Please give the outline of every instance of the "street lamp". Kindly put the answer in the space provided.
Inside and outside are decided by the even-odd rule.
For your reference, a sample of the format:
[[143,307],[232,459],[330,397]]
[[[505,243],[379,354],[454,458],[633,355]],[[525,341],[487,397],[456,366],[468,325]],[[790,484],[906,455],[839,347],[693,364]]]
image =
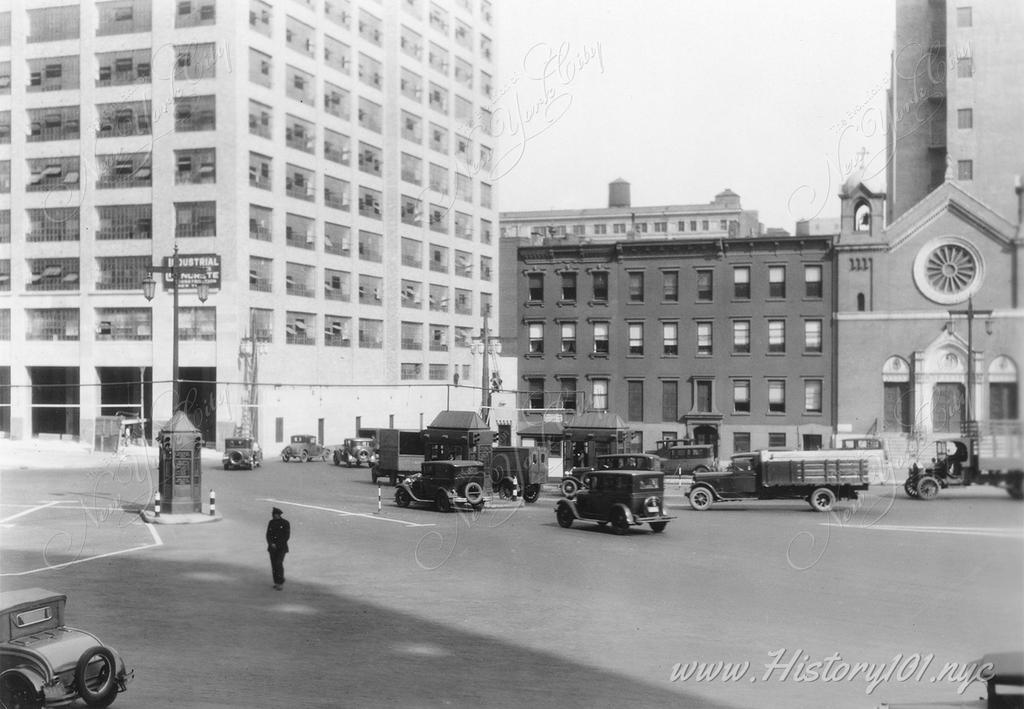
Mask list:
[[967,348],[968,352],[967,371],[967,398],[965,410],[967,424],[973,426],[974,420],[974,413],[973,409],[974,399],[974,363],[973,336],[973,322],[976,317],[986,317],[985,328],[987,334],[992,335],[993,325],[991,318],[993,311],[989,309],[974,309],[972,295],[968,299],[968,306],[966,310],[949,310],[950,318],[961,316],[965,316],[967,321]]
[[[172,285],[173,302],[172,307],[173,311],[172,318],[172,413],[178,410],[180,401],[179,380],[179,329],[178,300],[179,282],[182,275],[191,274],[207,274],[208,268],[198,266],[183,266],[179,264],[178,255],[178,247],[175,243],[170,266],[150,266],[142,283],[144,296],[151,302],[155,294],[156,284],[153,273],[168,274]],[[209,285],[205,282],[200,282],[197,286],[197,295],[201,303],[205,303],[209,295]]]

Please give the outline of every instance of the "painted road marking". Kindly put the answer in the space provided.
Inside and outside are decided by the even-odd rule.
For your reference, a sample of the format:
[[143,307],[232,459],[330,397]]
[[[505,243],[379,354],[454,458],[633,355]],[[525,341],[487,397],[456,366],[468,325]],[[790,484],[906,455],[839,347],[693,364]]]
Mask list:
[[374,514],[356,513],[338,509],[269,498],[264,498],[265,501],[277,504],[291,505],[297,507],[317,510],[331,512],[344,516],[354,516],[379,521],[398,523],[408,527],[433,527],[437,525],[430,523],[415,523],[397,519],[384,517]]
[[1024,538],[1024,529],[1016,528],[968,527],[928,526],[873,525],[836,525],[828,522],[824,522],[820,525],[854,529],[922,533],[974,536],[981,536],[1017,539]]
[[59,564],[51,565],[19,572],[0,573],[0,577],[23,576],[40,572],[60,569],[74,565],[100,559],[162,546],[163,542],[153,525],[148,523],[143,525],[148,529],[154,543],[141,545],[126,549],[81,558]]
[[6,523],[39,510],[54,506],[55,505],[62,504],[63,501],[52,501],[44,504],[39,504],[9,517],[0,520],[0,524]]

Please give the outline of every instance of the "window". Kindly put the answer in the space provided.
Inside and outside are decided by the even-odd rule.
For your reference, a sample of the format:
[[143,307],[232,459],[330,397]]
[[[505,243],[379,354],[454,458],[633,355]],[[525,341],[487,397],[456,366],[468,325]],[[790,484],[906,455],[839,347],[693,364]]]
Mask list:
[[593,322],[593,334],[594,346],[593,353],[606,356],[609,352],[609,330],[610,326],[608,322]]
[[[175,98],[175,131],[191,131],[214,130],[216,126],[215,95],[187,97]],[[147,119],[149,114],[147,109],[146,113]]]
[[713,300],[713,271],[701,269],[697,271],[696,275],[697,287],[697,302],[709,302]]
[[249,286],[251,291],[268,292],[272,292],[272,268],[273,264],[272,259],[250,256]]
[[324,82],[324,110],[329,114],[347,121],[350,117],[351,109],[351,101],[350,92],[334,85],[329,82]]
[[750,413],[750,381],[745,379],[740,380],[734,380],[732,384],[733,392],[733,411],[736,413]]
[[[80,9],[78,4],[55,7],[50,7],[28,10],[29,32],[27,39],[29,43],[56,41],[70,39],[80,39]],[[104,12],[112,3],[99,3],[101,18],[105,17]]]
[[566,354],[576,354],[576,322],[565,322],[561,324],[561,353]]
[[290,16],[287,16],[285,30],[285,44],[291,49],[310,57],[315,57],[315,29],[312,27],[301,22]]
[[131,290],[140,289],[151,265],[150,256],[117,256],[115,257],[103,257],[97,258],[97,275],[96,290]]
[[418,60],[422,58],[423,46],[423,40],[420,34],[402,25],[400,32],[400,48],[403,53],[412,58]]
[[216,308],[211,306],[204,307],[184,306],[179,309],[179,331],[182,341],[216,341]]
[[786,351],[786,320],[768,320],[768,352],[781,353]]
[[456,275],[464,277],[471,278],[473,274],[473,256],[471,253],[459,250],[455,251],[455,266],[454,271]]
[[971,78],[973,75],[973,59],[969,56],[965,56],[956,58],[957,70],[957,74],[958,78]]
[[576,377],[561,377],[561,390],[559,393],[559,400],[562,404],[562,408],[568,411],[576,411]]
[[269,37],[272,35],[271,26],[271,20],[273,9],[270,4],[261,0],[250,0],[249,5],[249,23],[251,28],[257,32]]
[[99,174],[96,184],[97,188],[149,187],[152,181],[151,157],[149,153],[118,153],[111,155],[97,155]]
[[679,275],[678,271],[666,271],[662,273],[663,279],[663,294],[662,298],[664,302],[678,302],[679,290]]
[[713,354],[713,330],[711,322],[697,322],[697,355],[702,356],[709,356]]
[[359,16],[358,29],[359,35],[364,39],[378,46],[381,46],[382,20],[368,13],[364,10],[360,10]]
[[250,204],[249,211],[249,234],[250,238],[270,242],[272,239],[272,219],[273,209],[253,204]]
[[544,327],[543,323],[533,322],[528,324],[528,352],[531,354],[542,354],[544,351]]
[[249,103],[249,130],[251,134],[267,138],[272,138],[272,107],[250,100]]
[[325,222],[324,227],[324,247],[325,253],[347,257],[351,255],[351,231],[350,227],[329,222]]
[[358,255],[360,260],[379,263],[382,262],[382,250],[383,238],[381,234],[360,230],[358,234]]
[[287,212],[285,222],[286,230],[285,228],[286,244],[289,246],[312,250],[315,245],[315,222],[313,219]]
[[150,239],[152,230],[151,204],[137,205],[97,206],[98,221],[97,240],[144,239]]
[[25,287],[26,291],[64,291],[80,289],[80,271],[78,258],[44,258],[44,259],[27,259],[28,280]]
[[262,155],[256,153],[250,152],[249,157],[249,185],[255,187],[267,190],[271,190],[271,178],[272,158]]
[[472,215],[465,213],[456,211],[454,217],[455,236],[458,238],[471,240],[473,237],[473,219]]
[[329,314],[324,316],[324,342],[325,346],[343,347],[351,347],[351,318],[337,315],[331,315]]
[[594,235],[607,235],[607,224],[594,224]]
[[402,113],[402,124],[401,129],[403,138],[409,140],[418,144],[422,144],[422,119],[414,114],[403,110]]
[[358,167],[362,172],[377,176],[381,176],[382,156],[382,152],[380,148],[360,141],[359,145],[358,162]]
[[212,25],[216,23],[216,5],[214,0],[196,1],[185,0],[178,2],[175,20],[175,27],[186,27]]
[[401,243],[401,259],[402,265],[409,266],[416,268],[421,268],[423,264],[422,251],[422,242],[414,239],[403,237]]
[[644,303],[644,272],[628,272],[628,300],[632,303]]
[[592,408],[597,411],[608,411],[608,390],[609,380],[601,378],[596,378],[591,381],[592,387]]
[[403,67],[400,74],[400,93],[404,96],[416,102],[422,101],[423,81],[421,76]]
[[289,114],[285,116],[285,123],[286,127],[285,134],[287,146],[307,153],[313,154],[315,151],[315,128],[314,124],[310,122]]
[[787,435],[783,432],[769,432],[768,447],[774,449],[783,449],[787,448]]
[[608,297],[608,291],[609,275],[607,271],[595,271],[592,273],[593,295],[594,301],[607,301]]
[[325,34],[324,39],[324,60],[326,65],[344,74],[350,74],[351,70],[351,49],[347,44]]
[[324,203],[326,206],[344,211],[350,211],[350,185],[347,181],[324,175]]
[[249,77],[251,82],[270,88],[273,84],[272,79],[272,60],[271,56],[257,50],[250,48],[249,53]]
[[195,43],[197,44],[175,46],[176,62],[174,76],[175,80],[186,80],[190,81],[216,77],[217,54],[215,45],[211,43]]
[[806,353],[821,353],[823,349],[822,339],[823,321],[819,320],[805,320],[805,342],[804,349]]
[[577,272],[563,272],[561,275],[561,300],[566,301],[576,301],[576,294]]
[[473,86],[473,66],[462,58],[456,57],[455,61],[454,76],[457,83],[467,89],[472,90]]
[[1009,419],[1014,420],[1018,418],[1018,391],[1017,382],[990,382],[989,387],[989,403],[990,419],[997,420]]
[[662,323],[663,337],[663,355],[674,356],[678,354],[678,324],[674,322],[667,322]]
[[216,214],[216,202],[212,201],[202,202],[183,202],[175,203],[175,237],[211,237],[216,236],[217,227]]
[[678,381],[674,380],[666,380],[662,382],[662,421],[677,421],[679,417],[678,406]]
[[176,150],[175,155],[176,167],[175,184],[203,184],[216,182],[216,163],[215,152],[214,148],[204,149]]
[[292,99],[309,106],[315,106],[315,81],[313,75],[290,65],[286,65],[285,70],[285,95]]
[[288,262],[286,265],[286,293],[290,295],[294,295],[311,298],[315,296],[315,272],[313,266],[297,263]]
[[79,157],[67,157],[32,159],[27,160],[30,177],[25,190],[30,192],[41,191],[74,190],[79,189]]
[[348,165],[350,160],[350,140],[349,136],[339,133],[330,129],[324,128],[323,150],[325,159],[334,162],[344,165]]
[[51,57],[28,60],[29,80],[27,88],[27,92],[36,92],[79,89],[79,56],[66,56],[64,57]]
[[818,414],[822,413],[822,398],[823,382],[820,380],[807,380],[804,382],[805,404],[805,413],[814,414]]
[[738,354],[748,354],[750,351],[750,331],[751,325],[749,320],[737,320],[733,322],[733,353]]
[[[0,111],[0,144],[10,144],[11,140],[11,114],[10,110]],[[77,107],[73,107],[77,110]]]
[[422,309],[422,283],[410,280],[402,279],[401,284],[401,306],[409,308]]
[[644,342],[643,323],[629,323],[627,328],[628,334],[628,354],[633,355],[644,355]]
[[448,351],[448,336],[449,330],[447,325],[432,324],[429,326],[430,340],[429,349],[432,351]]
[[382,290],[383,288],[383,279],[379,277],[362,274],[359,277],[359,303],[365,305],[370,305],[381,306],[383,298]]
[[316,313],[311,313],[287,311],[285,317],[285,344],[316,345]]
[[957,7],[957,27],[965,28],[972,27],[973,25],[972,7],[967,6],[965,7]]
[[770,380],[767,381],[768,387],[768,411],[771,413],[785,413],[786,409],[785,384],[785,380]]
[[316,194],[315,173],[310,170],[291,164],[286,164],[285,179],[285,193],[289,196],[302,200],[314,203]]
[[[28,209],[28,232],[26,236],[26,242],[78,241],[80,237],[80,216],[78,208],[43,208],[43,209]],[[5,215],[5,223],[7,234],[5,242],[9,244],[10,216],[9,210]]]
[[26,334],[26,340],[39,341],[78,341],[80,334],[80,321],[79,308],[54,308],[52,309],[26,309],[25,312],[28,326]]
[[973,109],[969,108],[962,108],[957,110],[957,125],[958,129],[973,129]]
[[449,248],[434,244],[430,244],[430,270],[441,273],[449,273]]
[[359,100],[358,117],[358,123],[362,127],[377,133],[381,133],[382,129],[382,107],[381,105],[361,97]]
[[627,395],[628,399],[627,408],[627,418],[631,421],[642,421],[644,412],[644,382],[641,380],[627,380]]
[[785,298],[786,294],[786,270],[785,266],[769,266],[769,298]]
[[733,432],[733,453],[735,454],[749,452],[751,451],[751,438],[749,432]]
[[[34,142],[75,139],[79,138],[80,126],[78,106],[68,106],[37,109],[29,109],[28,114],[30,132],[27,138],[28,142]],[[10,112],[6,111],[2,114],[5,119],[2,126],[4,139],[0,142],[10,143]]]
[[407,350],[423,350],[423,326],[421,323],[407,322],[401,322],[401,348]]
[[957,160],[957,179],[959,180],[968,181],[973,179],[973,160]]
[[734,287],[733,298],[740,300],[749,300],[751,295],[750,284],[750,266],[737,266],[733,268],[733,283]]
[[818,299],[822,298],[823,293],[822,284],[822,267],[819,265],[805,265],[804,269],[805,291],[805,298]]
[[694,382],[694,410],[699,413],[709,413],[713,411],[713,381],[708,379],[696,379]]
[[358,56],[358,78],[365,85],[378,89],[382,88],[382,74],[383,70],[381,62],[361,53]]

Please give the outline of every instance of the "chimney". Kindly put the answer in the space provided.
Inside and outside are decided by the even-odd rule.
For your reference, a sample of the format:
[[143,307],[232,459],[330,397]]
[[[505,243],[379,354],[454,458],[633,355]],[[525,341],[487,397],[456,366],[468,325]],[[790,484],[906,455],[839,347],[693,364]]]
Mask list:
[[621,178],[619,178],[609,184],[609,195],[608,208],[627,207],[631,207],[630,188],[630,184]]

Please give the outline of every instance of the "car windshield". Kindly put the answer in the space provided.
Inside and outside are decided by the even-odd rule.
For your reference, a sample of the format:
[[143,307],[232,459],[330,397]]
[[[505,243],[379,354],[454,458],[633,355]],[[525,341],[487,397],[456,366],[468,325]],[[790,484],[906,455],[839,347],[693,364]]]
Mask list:
[[249,441],[246,439],[225,439],[225,447],[236,448],[240,448],[249,447]]

